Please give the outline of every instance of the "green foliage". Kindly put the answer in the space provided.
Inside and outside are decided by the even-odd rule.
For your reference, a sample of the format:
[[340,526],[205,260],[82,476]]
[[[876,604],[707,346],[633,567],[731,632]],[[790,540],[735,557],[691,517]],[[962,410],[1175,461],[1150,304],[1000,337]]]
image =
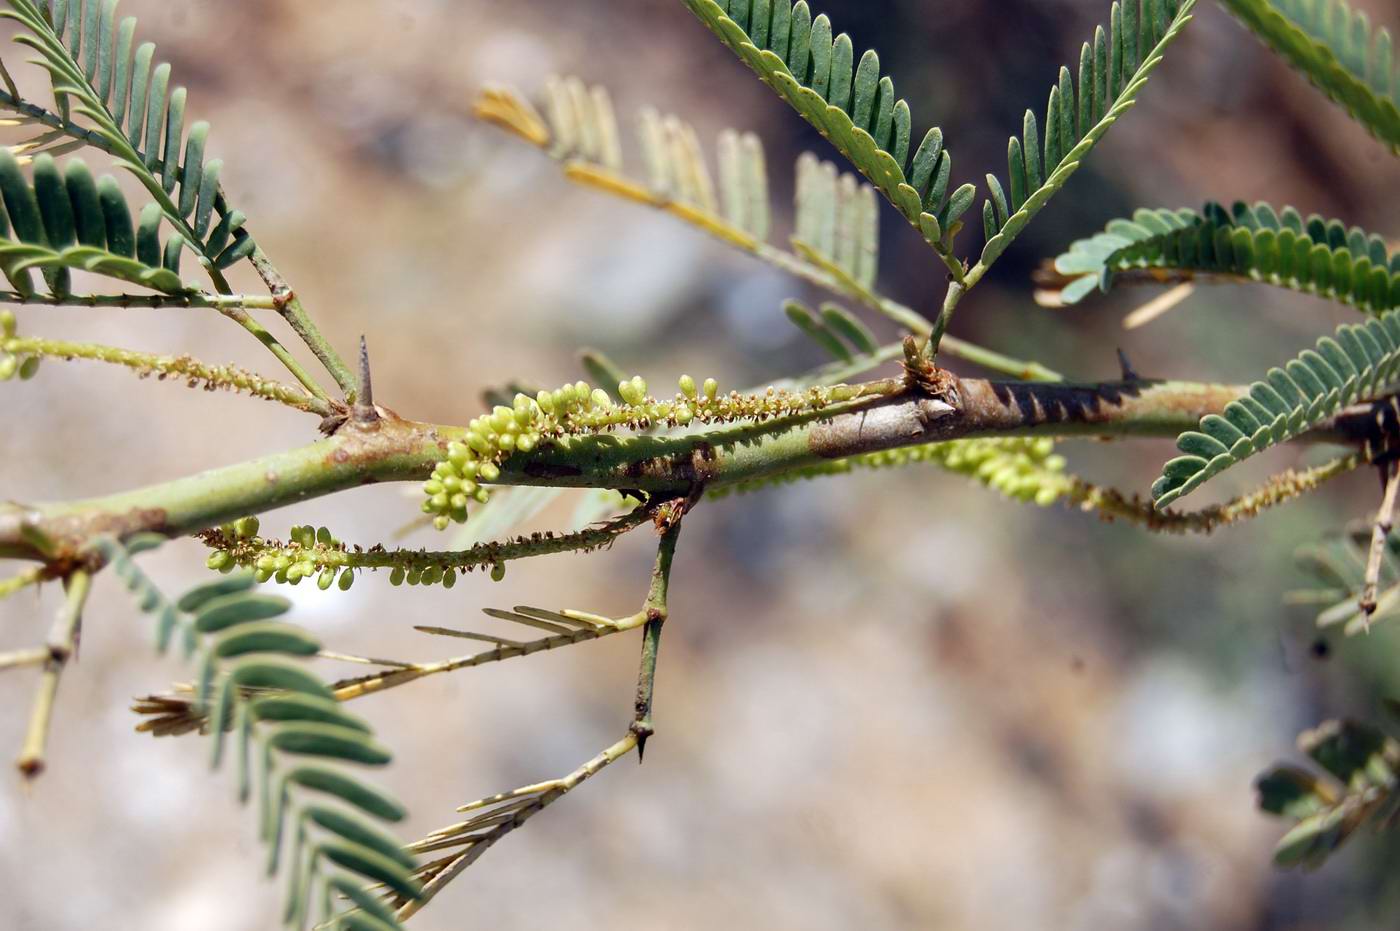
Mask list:
[[[322,902],[320,920],[344,928],[346,916],[332,914],[330,892],[367,882],[383,884],[400,897],[416,896],[415,863],[376,821],[399,821],[405,814],[401,806],[381,790],[343,768],[344,763],[383,767],[390,759],[390,752],[374,741],[368,723],[342,709],[330,687],[292,658],[314,656],[321,648],[316,639],[302,629],[278,620],[291,606],[285,598],[255,592],[253,573],[232,574],[190,590],[172,604],[132,560],[133,552],[161,543],[161,537],[139,538],[125,546],[106,536],[93,545],[132,592],[142,610],[156,618],[156,647],[163,655],[174,641],[199,670],[188,717],[207,720],[213,766],[219,767],[230,737],[236,746],[239,798],[248,802],[255,778],[259,793],[260,833],[269,850],[269,873],[279,870],[284,846],[290,847],[286,920],[302,928],[313,902]],[[350,899],[392,927],[399,927],[392,913],[354,894]],[[327,862],[348,871],[322,874]],[[324,799],[336,799],[346,807],[324,805]],[[294,786],[313,795],[291,794]]]
[[1300,548],[1296,555],[1297,564],[1312,578],[1313,585],[1289,592],[1287,598],[1290,603],[1314,606],[1319,610],[1315,622],[1322,628],[1341,626],[1345,634],[1353,635],[1366,631],[1372,625],[1400,615],[1400,537],[1387,534],[1376,580],[1378,589],[1376,610],[1368,616],[1358,606],[1366,584],[1365,572],[1371,533],[1367,530],[1327,537]]
[[1199,431],[1188,431],[1178,436],[1177,447],[1184,454],[1167,462],[1151,491],[1158,507],[1163,507],[1240,461],[1317,426],[1345,406],[1374,396],[1395,380],[1400,362],[1400,312],[1389,311],[1360,325],[1342,325],[1333,337],[1320,337],[1315,349],[1305,350],[1282,368],[1271,368],[1265,380],[1254,382],[1245,396],[1224,406],[1223,415],[1208,414],[1201,419]]
[[803,153],[796,163],[796,177],[794,246],[799,253],[867,292],[874,287],[878,266],[879,244],[879,216],[873,188],[850,173],[840,173],[834,164],[818,159],[810,153]]
[[158,238],[162,215],[155,204],[148,205],[135,229],[125,200],[114,179],[105,175],[96,181],[81,159],[70,159],[61,173],[50,154],[40,154],[33,162],[33,184],[26,181],[16,159],[7,149],[0,149],[0,194],[4,197],[0,216],[0,268],[18,293],[28,295],[35,291],[28,269],[41,268],[54,295],[63,297],[71,292],[68,269],[88,271],[170,294],[189,290],[178,274],[183,237],[174,232],[163,247]]
[[1195,0],[1126,0],[1112,4],[1109,30],[1098,27],[1093,42],[1082,45],[1077,84],[1068,67],[1061,67],[1058,83],[1051,88],[1043,127],[1030,109],[1025,112],[1022,137],[1011,137],[1008,147],[1008,172],[1005,186],[994,174],[986,176],[991,197],[983,203],[983,224],[987,239],[979,264],[990,266],[1031,220],[1062,187],[1109,128],[1132,107],[1151,74],[1161,62],[1165,50],[1190,19]]
[[814,311],[800,301],[790,300],[784,304],[784,311],[789,320],[801,331],[838,360],[849,363],[863,357],[873,357],[878,348],[871,332],[847,310],[831,302],[823,303],[819,311]]
[[1293,66],[1303,72],[1311,82],[1394,152],[1400,155],[1400,73],[1396,70],[1392,38],[1387,29],[1379,28],[1373,40],[1369,18],[1364,11],[1353,11],[1344,0],[1222,0],[1223,5]]
[[255,246],[242,227],[245,219],[239,211],[228,212],[214,223],[222,161],[204,159],[209,125],[201,120],[185,130],[186,88],[170,89],[170,64],[162,63],[151,69],[155,47],[147,42],[134,49],[135,18],[116,19],[116,0],[8,0],[10,9],[0,12],[25,28],[15,39],[39,53],[38,62],[49,72],[60,111],[85,118],[116,162],[140,181],[181,239],[212,272],[224,269],[250,254]]
[[1250,206],[1238,201],[1228,209],[1212,201],[1199,213],[1188,210],[1138,209],[1131,218],[1111,221],[1104,232],[1073,243],[1067,252],[1053,260],[1055,271],[1071,280],[1059,293],[1061,303],[1075,304],[1096,286],[1108,291],[1116,274],[1145,269],[1150,281],[1155,270],[1188,276],[1204,273],[1258,281],[1342,302],[1374,314],[1400,306],[1400,253],[1392,252],[1382,237],[1315,214],[1305,218],[1292,206],[1277,210],[1263,202]]
[[1300,768],[1282,765],[1263,773],[1256,782],[1260,810],[1298,822],[1276,845],[1275,860],[1280,867],[1318,868],[1367,821],[1382,829],[1393,827],[1400,812],[1400,782],[1395,771],[1400,764],[1400,743],[1372,725],[1349,721],[1329,721],[1299,737],[1299,748],[1336,781],[1331,782]]
[[940,254],[948,255],[961,217],[971,204],[976,191],[971,184],[950,191],[952,154],[945,148],[940,128],[929,129],[917,147],[912,147],[910,106],[902,99],[896,100],[891,78],[881,75],[878,54],[868,49],[856,62],[851,39],[845,32],[833,37],[833,27],[824,13],[814,18],[805,0],[793,4],[788,0],[685,0],[687,6],[715,35],[818,130],[875,185]]

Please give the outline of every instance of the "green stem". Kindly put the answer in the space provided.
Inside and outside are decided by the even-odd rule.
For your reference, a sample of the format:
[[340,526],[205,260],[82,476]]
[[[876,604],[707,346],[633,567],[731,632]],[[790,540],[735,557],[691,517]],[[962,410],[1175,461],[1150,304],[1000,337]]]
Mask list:
[[12,291],[0,291],[0,303],[15,305],[106,307],[129,309],[186,308],[216,308],[234,307],[252,310],[275,310],[278,306],[273,298],[258,295],[222,294],[203,292],[170,295],[164,294],[55,295],[39,293],[25,294]]
[[246,393],[259,398],[280,403],[295,409],[327,416],[332,412],[331,406],[323,400],[312,398],[296,388],[264,378],[256,374],[230,365],[214,366],[186,356],[157,355],[97,344],[88,344],[36,338],[15,337],[0,341],[0,351],[16,355],[31,355],[68,360],[79,359],[104,362],[130,368],[144,377],[154,375],[161,379],[172,377],[183,379],[190,387],[202,384],[207,390],[217,388]]
[[286,281],[260,247],[255,247],[251,261],[271,293],[276,308],[331,375],[339,386],[347,404],[354,403],[358,393],[358,378],[320,331]]
[[673,510],[673,516],[663,532],[659,545],[648,594],[644,606],[646,621],[643,634],[633,721],[629,729],[637,737],[639,762],[642,758],[647,740],[654,734],[653,711],[655,677],[662,629],[668,615],[668,592],[670,571],[680,530],[683,504]]
[[941,311],[929,335],[929,351],[931,360],[936,362],[939,350],[944,347],[946,331],[958,304],[974,282],[969,279],[965,281],[951,280],[949,285]]
[[20,772],[27,778],[33,778],[41,772],[44,766],[44,757],[59,680],[68,660],[75,650],[81,614],[89,593],[91,577],[87,571],[80,569],[75,571],[66,579],[67,597],[56,618],[47,645],[48,654],[36,693],[29,726],[17,762]]

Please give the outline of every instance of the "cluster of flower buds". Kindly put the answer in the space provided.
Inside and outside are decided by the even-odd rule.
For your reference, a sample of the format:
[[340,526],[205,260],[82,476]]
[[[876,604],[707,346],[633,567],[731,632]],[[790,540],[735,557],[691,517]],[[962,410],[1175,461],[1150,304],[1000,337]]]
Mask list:
[[0,309],[0,381],[7,381],[18,375],[23,381],[34,377],[39,368],[41,358],[37,355],[29,355],[21,357],[6,346],[17,336],[17,321],[13,311]]
[[617,384],[618,403],[602,389],[580,381],[553,391],[541,391],[533,398],[517,393],[511,407],[501,405],[471,421],[462,440],[449,443],[447,458],[437,464],[430,478],[423,485],[423,512],[432,515],[435,528],[444,530],[453,522],[465,522],[470,502],[489,500],[486,485],[498,480],[503,460],[515,453],[529,453],[542,442],[583,434],[596,434],[620,428],[643,430],[656,426],[685,427],[696,421],[707,424],[765,420],[804,413],[862,397],[862,388],[848,385],[822,386],[795,392],[771,388],[761,394],[719,393],[717,381],[708,377],[699,386],[690,375],[680,376],[678,393],[668,400],[648,396],[646,382],[638,375]]
[[989,438],[948,441],[870,454],[860,457],[860,465],[876,468],[926,461],[935,463],[943,468],[975,479],[1009,498],[1045,506],[1053,505],[1071,488],[1071,479],[1063,473],[1065,459],[1054,452],[1055,444],[1052,438]]
[[[341,591],[348,590],[354,582],[353,568],[327,565],[327,555],[344,553],[344,545],[332,536],[328,528],[299,525],[291,529],[286,546],[266,545],[252,561],[255,578],[260,582],[271,580],[295,585],[305,578],[316,577],[319,589],[326,590],[336,583]],[[236,541],[254,541],[260,528],[257,517],[246,517],[220,527],[220,531],[226,538]],[[224,573],[231,572],[239,564],[235,554],[225,549],[218,549],[207,558],[207,568]]]

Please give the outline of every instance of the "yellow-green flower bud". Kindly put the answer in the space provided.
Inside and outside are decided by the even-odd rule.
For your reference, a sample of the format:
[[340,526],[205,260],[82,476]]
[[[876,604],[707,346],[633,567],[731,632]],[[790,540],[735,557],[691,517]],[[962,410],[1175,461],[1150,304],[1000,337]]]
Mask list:
[[405,577],[405,570],[401,567],[396,567],[392,569],[390,576],[390,584],[394,586],[401,586]]
[[443,587],[447,589],[452,588],[455,584],[457,576],[456,570],[452,568],[448,568],[444,573],[442,580]]
[[[599,388],[593,390],[590,397],[591,402],[593,406],[605,409],[612,406],[612,402],[610,397],[604,389]],[[626,393],[623,393],[623,399],[629,403],[635,403],[630,401]],[[629,384],[624,382],[622,385]]]
[[702,390],[705,397],[710,400],[714,400],[717,394],[718,388],[717,381],[713,378],[706,378],[703,383]]
[[36,355],[32,355],[25,358],[19,367],[18,372],[21,380],[28,380],[33,378],[37,374],[40,364],[40,357]]
[[10,338],[14,337],[17,331],[17,322],[16,317],[12,310],[8,309],[0,310],[0,334],[5,338]]
[[679,380],[679,386],[680,390],[684,396],[690,399],[695,399],[697,390],[696,384],[693,378],[687,374],[683,374]]
[[524,433],[516,441],[516,447],[518,451],[525,453],[531,452],[535,447],[538,441],[537,439],[538,435],[533,433]]
[[255,582],[262,583],[266,582],[273,577],[273,572],[270,570],[260,568],[255,570],[254,574]]
[[536,397],[536,401],[541,409],[547,414],[553,415],[555,412],[555,394],[549,391],[541,390]]
[[18,362],[15,356],[11,355],[0,356],[0,381],[7,381],[13,378],[18,369]]
[[221,550],[211,553],[206,562],[207,568],[217,571],[221,570],[231,562],[232,558],[229,553]]
[[675,409],[674,418],[679,425],[688,425],[693,420],[693,413],[689,405],[685,404],[680,404]]
[[491,569],[490,576],[492,580],[498,582],[503,580],[505,576],[505,564],[498,562],[493,565]]
[[498,444],[501,450],[506,453],[513,452],[516,444],[516,434],[507,432],[501,435],[499,439]]
[[432,522],[435,529],[439,531],[445,531],[452,521],[446,515],[440,515],[435,517]]
[[488,483],[494,482],[500,477],[500,470],[494,463],[488,462],[483,462],[479,467],[478,473],[481,479]]
[[246,539],[254,537],[258,534],[260,527],[260,520],[255,516],[249,516],[236,520],[233,524],[233,531],[236,536],[242,539]]
[[320,590],[328,590],[334,582],[336,577],[336,569],[328,567],[320,573],[317,583]]

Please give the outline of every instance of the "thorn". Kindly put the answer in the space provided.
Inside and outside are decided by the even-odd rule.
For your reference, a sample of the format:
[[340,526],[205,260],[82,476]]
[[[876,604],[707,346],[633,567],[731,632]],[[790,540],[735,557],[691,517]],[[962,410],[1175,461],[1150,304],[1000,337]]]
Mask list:
[[352,419],[355,423],[363,425],[374,423],[380,419],[373,401],[371,373],[366,338],[362,334],[360,342],[360,383],[358,395],[352,411]]
[[639,765],[643,764],[645,746],[647,742],[654,733],[654,727],[646,720],[639,719],[633,721],[630,729],[636,738]]
[[1125,382],[1133,382],[1141,380],[1141,376],[1134,370],[1125,351],[1120,346],[1116,351],[1121,371],[1121,380]]

